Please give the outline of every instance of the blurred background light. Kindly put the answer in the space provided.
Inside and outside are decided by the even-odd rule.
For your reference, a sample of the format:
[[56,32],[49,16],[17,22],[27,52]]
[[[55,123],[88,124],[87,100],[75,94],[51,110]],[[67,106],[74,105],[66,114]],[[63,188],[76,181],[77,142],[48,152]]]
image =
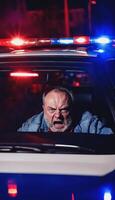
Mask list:
[[105,192],[104,195],[104,200],[112,200],[112,196],[110,192]]

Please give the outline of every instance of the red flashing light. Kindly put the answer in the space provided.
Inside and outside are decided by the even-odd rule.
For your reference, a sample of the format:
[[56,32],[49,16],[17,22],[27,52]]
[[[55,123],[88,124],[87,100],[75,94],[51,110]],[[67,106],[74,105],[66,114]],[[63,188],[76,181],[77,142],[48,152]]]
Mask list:
[[39,39],[38,42],[42,44],[51,44],[51,40],[49,39]]
[[42,46],[40,45],[44,46],[42,45],[47,45],[51,44],[51,40],[49,39],[45,39],[31,38],[25,39],[20,37],[16,37],[11,40],[10,41],[10,45],[17,47],[28,46]]
[[34,73],[26,72],[11,72],[10,75],[12,77],[38,77],[40,75],[38,73]]
[[73,81],[73,86],[76,87],[80,87],[80,82],[76,81]]
[[90,44],[90,37],[88,36],[76,36],[72,39],[74,39],[74,44],[82,45],[83,43],[83,45],[88,44]]
[[15,183],[8,183],[8,193],[10,197],[16,197],[18,193],[17,186]]
[[17,46],[21,46],[26,45],[24,44],[28,42],[27,41],[21,38],[17,37],[13,38],[10,42],[12,45]]
[[75,196],[73,192],[72,193],[72,200],[75,200]]
[[96,0],[91,0],[91,4],[96,5]]
[[11,46],[19,48],[25,46],[33,46],[37,44],[37,39],[35,38],[24,39],[24,37],[15,37],[13,38],[9,40],[8,39],[6,44],[9,46]]

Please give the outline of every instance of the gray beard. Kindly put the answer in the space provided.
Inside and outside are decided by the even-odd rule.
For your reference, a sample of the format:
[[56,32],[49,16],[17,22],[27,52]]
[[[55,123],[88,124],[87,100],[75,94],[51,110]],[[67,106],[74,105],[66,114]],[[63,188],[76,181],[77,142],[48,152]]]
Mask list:
[[[70,125],[71,127],[72,121],[71,117],[68,117],[66,124],[63,124],[66,126],[62,129],[58,130],[58,132],[63,132],[67,130],[68,128],[69,130]],[[45,121],[49,129],[53,127],[55,125],[53,123],[49,123],[46,117],[44,116]]]

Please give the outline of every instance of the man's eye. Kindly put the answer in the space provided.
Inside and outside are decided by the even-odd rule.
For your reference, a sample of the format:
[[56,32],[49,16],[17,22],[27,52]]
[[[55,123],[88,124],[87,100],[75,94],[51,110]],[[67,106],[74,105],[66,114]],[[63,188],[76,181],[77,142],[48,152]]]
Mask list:
[[62,113],[66,113],[69,112],[69,109],[67,108],[61,110]]
[[55,109],[53,108],[49,108],[49,112],[53,113],[54,111],[55,113]]

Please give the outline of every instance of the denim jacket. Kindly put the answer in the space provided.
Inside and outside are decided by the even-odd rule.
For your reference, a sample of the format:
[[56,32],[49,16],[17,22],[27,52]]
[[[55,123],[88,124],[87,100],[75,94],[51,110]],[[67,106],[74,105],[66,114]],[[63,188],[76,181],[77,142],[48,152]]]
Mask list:
[[[75,126],[73,130],[74,133],[85,133],[100,134],[104,134],[108,135],[113,133],[111,128],[105,127],[104,123],[100,121],[96,115],[92,115],[90,112],[86,111],[87,112],[84,112],[79,123],[76,125]],[[27,120],[27,121],[22,124],[22,127],[19,128],[18,131],[23,132],[48,132],[48,127],[45,121],[43,112],[42,112],[38,114],[33,116]]]

